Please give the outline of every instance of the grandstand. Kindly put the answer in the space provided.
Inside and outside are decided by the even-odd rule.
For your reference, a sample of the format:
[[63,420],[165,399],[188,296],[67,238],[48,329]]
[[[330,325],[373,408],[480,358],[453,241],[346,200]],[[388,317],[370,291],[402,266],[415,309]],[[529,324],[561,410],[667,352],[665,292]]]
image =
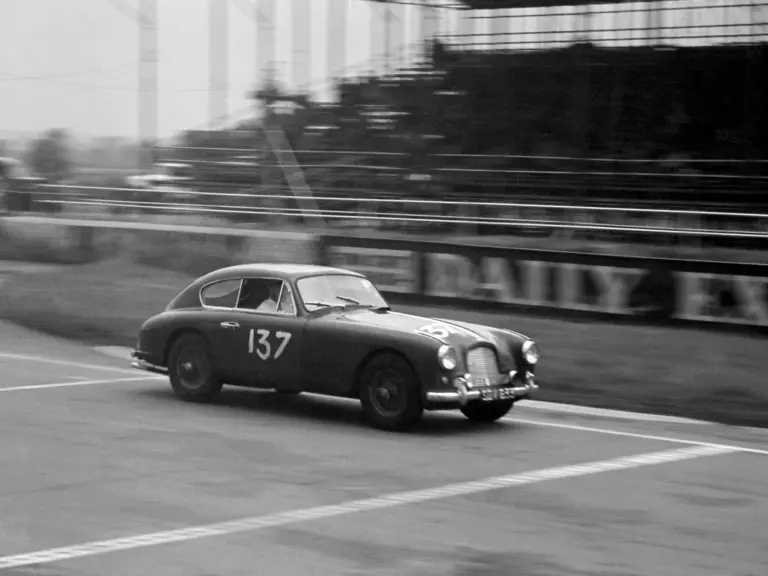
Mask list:
[[[763,3],[707,0],[632,3],[615,0],[592,6],[579,0],[464,0],[438,4],[441,19],[423,39],[427,49],[387,65],[383,74],[342,78],[333,102],[315,102],[303,95],[283,93],[271,84],[253,92],[266,126],[280,127],[313,193],[338,198],[384,198],[564,203],[600,206],[755,211],[768,209],[768,46]],[[163,151],[163,159],[188,162],[201,168],[200,183],[250,189],[258,195],[291,193],[290,177],[257,122],[247,121],[220,131],[189,134],[180,145]],[[335,199],[324,205],[329,211],[350,209],[350,203]],[[254,159],[247,170],[231,170],[232,160]],[[292,112],[284,113],[284,103],[290,103]],[[296,208],[289,198],[284,206]]]

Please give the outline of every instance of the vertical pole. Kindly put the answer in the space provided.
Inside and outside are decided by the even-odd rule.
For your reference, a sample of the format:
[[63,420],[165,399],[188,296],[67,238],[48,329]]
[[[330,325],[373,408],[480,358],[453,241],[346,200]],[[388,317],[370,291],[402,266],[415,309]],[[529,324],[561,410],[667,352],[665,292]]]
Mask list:
[[428,56],[427,52],[428,34],[427,26],[428,16],[428,7],[423,4],[418,6],[417,16],[418,20],[417,33],[417,39],[422,48],[422,51],[419,58],[423,61],[427,60]]
[[512,46],[507,46],[508,38],[504,30],[510,21],[512,25],[513,32],[520,32],[519,28],[524,28],[525,25],[520,18],[507,19],[507,9],[498,9],[495,14],[491,17],[489,24],[490,34],[490,49],[514,49],[518,48],[518,44],[524,42],[525,37],[521,40],[519,35],[516,34],[511,36]]
[[459,16],[458,31],[459,37],[456,42],[459,48],[475,49],[478,47],[474,45],[476,42],[475,21],[472,16],[472,11],[464,8],[459,8]]
[[371,75],[376,77],[379,73],[378,64],[378,60],[380,56],[381,45],[381,25],[379,19],[379,9],[381,5],[377,2],[370,2],[369,7],[370,53]]
[[422,17],[422,27],[425,59],[429,60],[431,58],[433,43],[436,38],[439,25],[439,15],[437,10],[430,0],[427,0],[427,2],[423,8]]
[[338,71],[342,71],[341,76],[346,76],[347,61],[346,60],[346,49],[347,31],[346,25],[348,10],[348,0],[334,0],[329,3],[328,22],[327,68],[329,76],[335,76]]
[[150,146],[154,146],[157,142],[158,128],[158,68],[159,56],[158,33],[158,9],[157,0],[139,0],[139,80],[138,127],[140,145],[138,157],[138,170],[148,169],[152,164],[153,160],[153,154]]
[[311,54],[312,42],[311,38],[312,26],[312,13],[313,5],[310,0],[293,0],[292,7],[292,42],[293,74],[292,83],[296,91],[305,86],[311,84]]
[[391,9],[387,3],[382,3],[381,7],[383,22],[383,70],[385,75],[391,72],[390,66],[391,62],[391,45],[392,39],[391,35],[392,17]]
[[215,123],[226,117],[228,110],[228,7],[227,1],[217,0],[209,0],[209,118],[210,128],[214,129]]
[[274,80],[273,69],[275,65],[275,36],[274,31],[276,20],[275,0],[257,0],[256,6],[257,38],[257,65],[261,88],[266,87],[268,83]]

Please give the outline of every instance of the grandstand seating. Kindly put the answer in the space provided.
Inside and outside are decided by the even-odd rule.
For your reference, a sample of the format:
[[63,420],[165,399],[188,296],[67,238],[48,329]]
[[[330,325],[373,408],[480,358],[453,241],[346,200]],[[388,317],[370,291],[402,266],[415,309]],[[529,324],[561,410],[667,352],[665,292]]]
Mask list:
[[[582,43],[560,49],[516,52],[456,50],[436,42],[431,59],[382,77],[349,79],[338,84],[339,101],[326,105],[307,102],[292,115],[272,118],[281,124],[312,189],[342,194],[536,200],[617,204],[768,208],[768,74],[768,44],[698,47],[604,48]],[[285,187],[282,172],[274,170],[275,156],[250,125],[188,141],[187,146],[225,149],[173,158],[186,161],[222,162],[234,155],[255,154],[261,164],[260,187]],[[221,166],[221,176],[205,180],[224,182],[238,174]],[[430,174],[429,185],[407,178],[412,173]],[[250,172],[234,184],[243,186],[254,181]]]

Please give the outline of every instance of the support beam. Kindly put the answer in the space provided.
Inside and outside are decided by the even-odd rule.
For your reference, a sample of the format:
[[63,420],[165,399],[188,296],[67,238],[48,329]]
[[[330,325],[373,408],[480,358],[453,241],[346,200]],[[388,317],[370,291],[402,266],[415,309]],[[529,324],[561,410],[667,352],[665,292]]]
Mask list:
[[333,77],[342,77],[346,76],[348,64],[347,59],[347,36],[348,0],[335,0],[329,4],[329,11],[327,19],[328,24],[327,67],[329,75]]
[[217,123],[226,118],[228,114],[229,69],[228,46],[229,35],[228,18],[228,2],[224,0],[209,0],[209,126],[212,130]]
[[264,87],[269,83],[277,79],[275,70],[276,64],[275,60],[276,56],[276,32],[275,34],[277,12],[276,11],[275,0],[256,0],[257,52],[257,70],[260,87]]
[[293,61],[292,80],[293,87],[297,91],[303,91],[305,86],[311,86],[312,56],[312,17],[313,5],[310,0],[293,0],[291,14],[292,26],[292,57]]
[[138,109],[138,129],[141,146],[138,161],[140,169],[145,169],[152,165],[152,150],[148,147],[157,144],[158,134],[158,74],[159,55],[158,32],[158,5],[157,0],[139,0],[139,10],[136,18],[139,24],[139,86]]

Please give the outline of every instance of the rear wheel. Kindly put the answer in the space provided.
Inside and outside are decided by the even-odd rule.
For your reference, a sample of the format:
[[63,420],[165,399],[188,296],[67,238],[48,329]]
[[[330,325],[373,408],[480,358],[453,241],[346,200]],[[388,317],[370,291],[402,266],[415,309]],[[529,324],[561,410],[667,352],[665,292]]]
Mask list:
[[423,413],[418,377],[412,367],[402,357],[392,354],[382,354],[369,361],[361,376],[360,397],[362,408],[367,419],[374,426],[381,429],[393,431],[401,431],[410,428],[419,421]]
[[169,354],[168,371],[171,385],[176,395],[185,400],[196,402],[211,402],[220,391],[222,387],[222,381],[217,376],[208,345],[205,339],[197,334],[185,334],[178,338],[173,344]]
[[475,422],[486,423],[494,422],[506,415],[512,408],[514,403],[513,399],[486,403],[482,402],[472,402],[461,408],[461,412],[470,420]]

